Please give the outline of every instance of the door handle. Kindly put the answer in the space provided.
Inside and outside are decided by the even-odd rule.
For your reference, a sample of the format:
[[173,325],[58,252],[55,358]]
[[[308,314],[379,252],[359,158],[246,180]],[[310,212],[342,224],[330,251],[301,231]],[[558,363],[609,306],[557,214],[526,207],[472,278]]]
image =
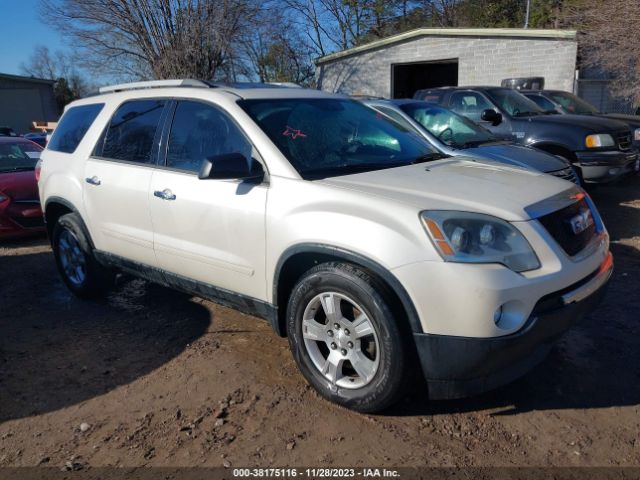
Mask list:
[[154,191],[154,196],[160,198],[164,200],[174,200],[176,199],[176,195],[172,193],[173,192],[169,189],[165,189],[161,191],[158,190]]
[[94,177],[88,177],[85,179],[86,183],[97,186],[101,184],[101,183],[100,179],[96,176],[92,176]]

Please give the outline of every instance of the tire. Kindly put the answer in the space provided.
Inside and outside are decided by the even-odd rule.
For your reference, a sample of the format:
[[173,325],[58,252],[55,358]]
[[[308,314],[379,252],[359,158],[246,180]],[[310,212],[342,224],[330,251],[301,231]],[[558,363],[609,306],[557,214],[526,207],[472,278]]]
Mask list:
[[93,249],[87,235],[81,219],[77,213],[68,213],[59,218],[53,229],[52,246],[57,267],[67,287],[77,296],[84,299],[96,298],[104,295],[113,284],[115,276],[113,272],[99,263],[93,255]]
[[324,263],[309,270],[294,287],[287,306],[287,330],[290,347],[299,368],[308,382],[326,399],[356,411],[372,413],[385,409],[398,400],[404,389],[407,377],[407,348],[400,328],[394,315],[385,286],[376,278],[356,266],[342,263]]

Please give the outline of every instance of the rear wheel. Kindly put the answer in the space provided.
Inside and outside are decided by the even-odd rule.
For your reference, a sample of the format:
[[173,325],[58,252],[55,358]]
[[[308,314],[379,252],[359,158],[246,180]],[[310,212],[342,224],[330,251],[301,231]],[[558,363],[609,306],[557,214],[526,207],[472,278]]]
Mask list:
[[374,277],[352,265],[340,263],[326,263],[313,268],[304,275],[294,288],[288,304],[287,328],[290,345],[298,366],[309,383],[324,397],[334,402],[362,412],[373,412],[381,410],[395,402],[401,394],[405,376],[406,362],[405,345],[384,286]]
[[86,234],[79,216],[75,213],[70,213],[60,217],[53,228],[52,245],[57,267],[67,287],[77,296],[83,298],[94,298],[104,294],[113,283],[114,273],[102,265],[95,259],[91,245]]

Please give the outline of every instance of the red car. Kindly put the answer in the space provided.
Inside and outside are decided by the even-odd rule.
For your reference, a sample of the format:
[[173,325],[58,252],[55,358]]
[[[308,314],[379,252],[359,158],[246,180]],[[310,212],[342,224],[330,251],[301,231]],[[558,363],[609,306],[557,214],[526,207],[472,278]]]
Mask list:
[[39,200],[38,188],[35,173],[35,168],[43,149],[35,143],[26,139],[19,137],[0,136],[0,238],[19,236],[44,231],[43,216]]

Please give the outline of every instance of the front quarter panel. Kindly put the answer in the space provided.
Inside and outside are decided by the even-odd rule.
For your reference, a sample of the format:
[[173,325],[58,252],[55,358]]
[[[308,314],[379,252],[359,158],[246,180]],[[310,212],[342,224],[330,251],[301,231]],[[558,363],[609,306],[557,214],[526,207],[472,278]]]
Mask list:
[[319,181],[315,182],[272,176],[268,196],[266,224],[267,236],[267,275],[268,289],[267,298],[272,298],[274,289],[273,280],[278,265],[285,251],[299,245],[312,244],[348,250],[378,264],[389,272],[394,268],[414,262],[434,261],[443,262],[431,244],[419,221],[419,213],[415,207],[392,203],[387,199],[326,185]]

